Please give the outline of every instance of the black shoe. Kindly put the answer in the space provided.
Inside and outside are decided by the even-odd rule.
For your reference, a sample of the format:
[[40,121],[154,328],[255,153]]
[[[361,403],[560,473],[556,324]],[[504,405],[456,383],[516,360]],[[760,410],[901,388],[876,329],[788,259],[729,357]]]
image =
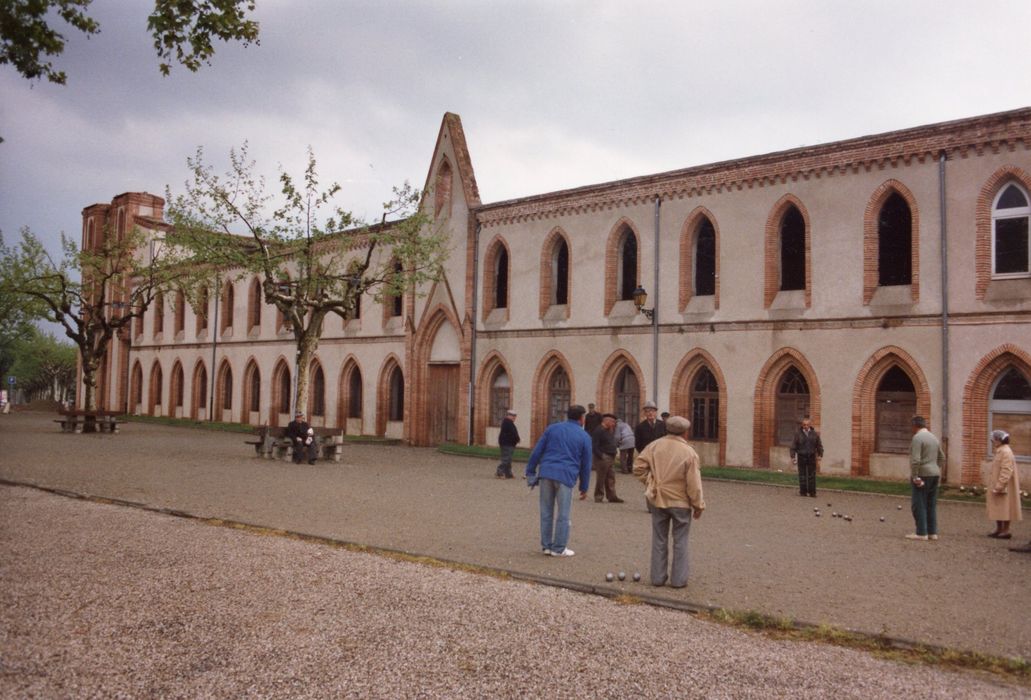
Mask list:
[[612,498],[609,498],[608,501],[610,503],[622,503],[626,502],[623,499],[616,497]]
[[815,493],[811,493],[807,495],[809,496],[807,497],[816,498],[816,494]]
[[1031,542],[1028,542],[1027,544],[1015,547],[1010,547],[1009,551],[1025,553],[1031,553]]
[[313,465],[317,462],[314,460],[309,460],[308,463],[309,465]]

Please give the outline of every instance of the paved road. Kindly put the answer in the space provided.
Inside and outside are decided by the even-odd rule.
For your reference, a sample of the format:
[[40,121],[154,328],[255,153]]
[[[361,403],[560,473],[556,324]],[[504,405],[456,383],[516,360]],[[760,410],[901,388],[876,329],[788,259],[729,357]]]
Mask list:
[[[619,475],[617,487],[626,504],[574,503],[571,546],[578,554],[566,560],[541,556],[538,545],[536,492],[530,493],[522,480],[500,481],[493,478],[494,464],[483,460],[446,456],[429,449],[361,445],[348,447],[343,462],[299,466],[253,458],[241,435],[129,423],[120,435],[61,435],[46,414],[13,414],[0,420],[0,478],[316,535],[598,587],[607,571],[647,571],[649,524],[638,482]],[[817,502],[824,516],[813,517],[814,500],[799,498],[789,489],[734,483],[706,482],[706,515],[691,528],[691,582],[682,592],[627,582],[610,588],[700,605],[749,610],[986,653],[1031,658],[1031,585],[1031,556],[1010,553],[1004,543],[983,537],[989,528],[982,506],[942,503],[940,542],[920,544],[902,539],[912,527],[906,500],[891,497],[822,492]],[[852,514],[853,522],[828,517],[831,510]],[[1021,540],[1031,536],[1026,523],[1015,528]]]

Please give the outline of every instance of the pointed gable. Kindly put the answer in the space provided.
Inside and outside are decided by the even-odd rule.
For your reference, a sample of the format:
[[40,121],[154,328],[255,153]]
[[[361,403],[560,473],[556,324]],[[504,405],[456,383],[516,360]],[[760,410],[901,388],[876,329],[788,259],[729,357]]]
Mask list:
[[441,168],[451,171],[451,178],[456,177],[460,184],[467,208],[472,208],[480,205],[480,198],[460,116],[449,112],[444,115],[423,190],[423,205],[427,205],[426,196],[432,197],[433,214],[436,215],[445,204],[449,206],[454,180],[452,179],[444,183],[444,188],[438,188],[438,174]]

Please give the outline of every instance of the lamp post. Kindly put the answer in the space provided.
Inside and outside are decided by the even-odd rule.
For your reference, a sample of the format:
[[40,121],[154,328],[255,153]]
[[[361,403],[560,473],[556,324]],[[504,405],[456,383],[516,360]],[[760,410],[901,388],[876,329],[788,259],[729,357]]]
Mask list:
[[644,307],[647,301],[648,296],[646,291],[642,286],[638,286],[632,293],[632,297],[637,311],[645,315],[645,316],[649,321],[653,321],[655,312],[654,308],[650,309]]

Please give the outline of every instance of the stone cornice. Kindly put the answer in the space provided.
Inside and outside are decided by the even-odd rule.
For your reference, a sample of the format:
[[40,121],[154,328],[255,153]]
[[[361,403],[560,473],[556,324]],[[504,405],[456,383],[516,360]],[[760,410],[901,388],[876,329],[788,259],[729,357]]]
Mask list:
[[485,226],[556,217],[649,203],[657,197],[668,200],[831,176],[935,160],[943,151],[948,158],[963,158],[984,153],[1031,147],[1031,107],[1017,110],[947,122],[693,167],[483,205],[474,209],[477,220]]

